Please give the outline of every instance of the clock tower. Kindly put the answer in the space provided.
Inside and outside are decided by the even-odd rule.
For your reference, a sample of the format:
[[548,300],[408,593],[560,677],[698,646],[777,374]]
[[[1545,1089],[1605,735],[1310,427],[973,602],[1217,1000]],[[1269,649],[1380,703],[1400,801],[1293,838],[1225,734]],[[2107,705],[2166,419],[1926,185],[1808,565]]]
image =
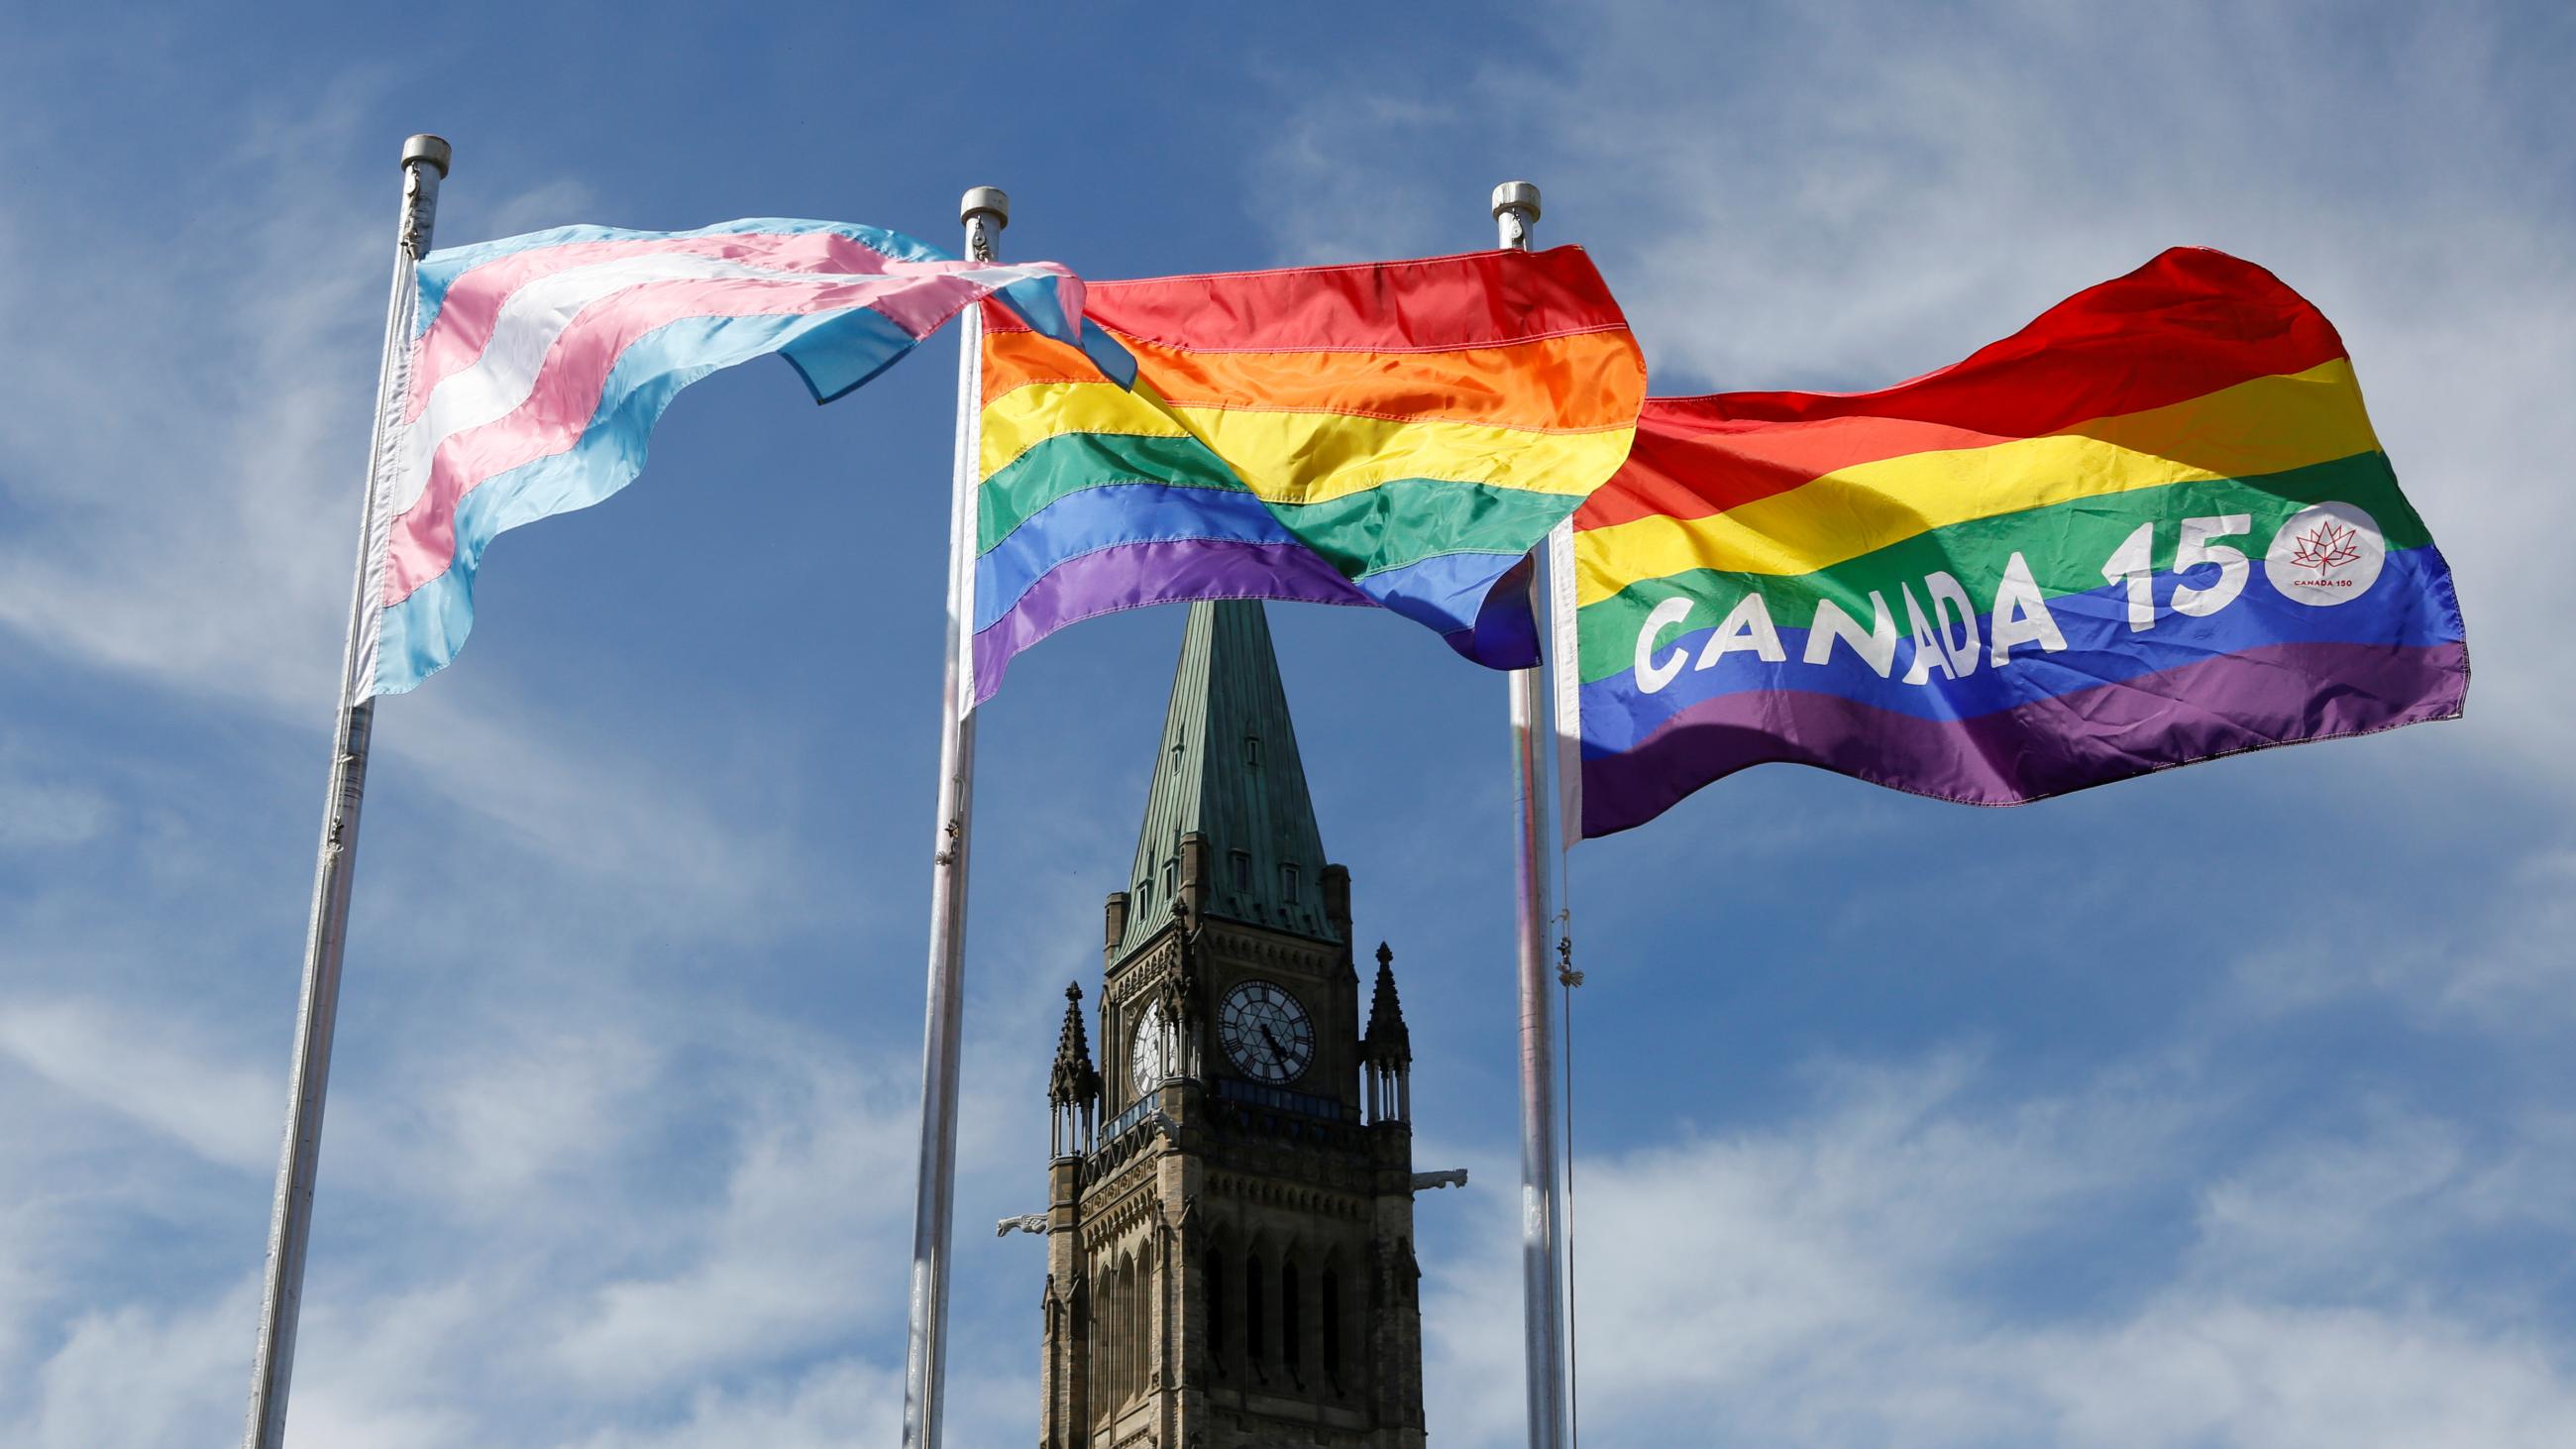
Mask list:
[[1378,946],[1365,1019],[1354,958],[1349,873],[1326,861],[1261,604],[1228,600],[1191,606],[1132,871],[1107,901],[1095,1069],[1077,988],[1072,989],[1053,1071],[1047,1280],[1042,1302],[1042,1449],[1422,1449],[1424,1433],[1409,1111],[1409,1048],[1387,948]]

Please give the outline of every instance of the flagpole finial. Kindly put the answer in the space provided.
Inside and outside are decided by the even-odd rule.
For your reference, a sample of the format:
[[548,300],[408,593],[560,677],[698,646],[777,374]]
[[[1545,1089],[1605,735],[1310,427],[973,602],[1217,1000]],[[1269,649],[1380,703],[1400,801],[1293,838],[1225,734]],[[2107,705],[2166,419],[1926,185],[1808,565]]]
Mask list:
[[1524,181],[1509,181],[1496,186],[1492,194],[1491,205],[1492,214],[1498,217],[1510,211],[1525,211],[1527,220],[1534,222],[1541,217],[1540,191],[1535,184]]
[[963,195],[960,204],[960,224],[972,224],[978,216],[989,216],[996,230],[1008,227],[1010,205],[1007,193],[1000,188],[985,186],[969,188]]
[[401,162],[406,169],[416,162],[425,163],[434,167],[442,178],[448,175],[452,162],[452,148],[448,140],[433,134],[422,133],[409,136],[403,145]]

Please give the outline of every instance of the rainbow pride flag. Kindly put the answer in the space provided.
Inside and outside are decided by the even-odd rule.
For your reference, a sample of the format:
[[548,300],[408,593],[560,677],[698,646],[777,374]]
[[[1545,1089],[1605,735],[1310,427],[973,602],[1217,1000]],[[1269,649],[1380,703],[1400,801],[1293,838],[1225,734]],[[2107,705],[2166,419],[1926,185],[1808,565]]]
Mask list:
[[[1538,253],[1500,251],[1416,261],[1094,283],[1086,289],[1087,316],[1114,346],[1083,351],[988,306],[982,351],[971,678],[976,703],[993,695],[1012,656],[1065,625],[1112,611],[1186,599],[1259,598],[1387,607],[1433,629],[1462,654],[1497,668],[1526,667],[1538,658],[1522,559],[1625,458],[1644,390],[1644,363],[1622,315],[1586,254],[1571,246]],[[1103,369],[1119,347],[1131,362],[1132,379]]]
[[1698,787],[1753,764],[1790,761],[1965,804],[2014,804],[2246,749],[2371,732],[2461,713],[2469,669],[2452,576],[2381,452],[2342,342],[2321,313],[2263,269],[2213,250],[2173,249],[2131,274],[2082,292],[1956,366],[1871,394],[1747,393],[1647,401],[1632,457],[1554,540],[1559,713],[1569,836],[1596,837],[1644,823]]
[[410,690],[453,658],[471,628],[473,572],[498,532],[595,503],[624,487],[643,467],[653,425],[679,390],[711,372],[774,352],[787,357],[820,403],[844,394],[884,369],[962,308],[1002,291],[1024,325],[1070,339],[1080,337],[1081,284],[1056,263],[1001,265],[959,261],[913,239],[879,228],[813,221],[754,218],[677,234],[575,226],[431,253],[416,267],[410,344],[391,378],[372,473],[373,506],[362,587],[379,605],[360,634],[351,701]]

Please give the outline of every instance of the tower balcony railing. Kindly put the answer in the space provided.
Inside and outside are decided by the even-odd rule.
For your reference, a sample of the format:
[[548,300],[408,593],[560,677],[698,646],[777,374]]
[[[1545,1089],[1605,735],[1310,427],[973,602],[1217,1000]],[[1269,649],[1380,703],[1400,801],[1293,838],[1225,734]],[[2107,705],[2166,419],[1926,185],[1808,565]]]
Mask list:
[[1229,1078],[1218,1078],[1214,1085],[1219,1098],[1275,1110],[1289,1111],[1338,1123],[1358,1123],[1357,1111],[1334,1098]]
[[1157,1107],[1157,1099],[1150,1096],[1138,1100],[1112,1120],[1100,1133],[1097,1139],[1100,1149],[1105,1149],[1119,1137],[1145,1120]]
[[[1294,1137],[1325,1141],[1343,1141],[1343,1130],[1362,1124],[1358,1110],[1334,1098],[1230,1078],[1218,1078],[1210,1084],[1216,1098],[1236,1105],[1230,1117],[1240,1124]],[[1111,1170],[1126,1158],[1131,1147],[1127,1139],[1139,1129],[1159,1119],[1159,1097],[1147,1095],[1132,1104],[1103,1126],[1086,1161],[1086,1181]],[[1298,1126],[1298,1118],[1310,1125]]]

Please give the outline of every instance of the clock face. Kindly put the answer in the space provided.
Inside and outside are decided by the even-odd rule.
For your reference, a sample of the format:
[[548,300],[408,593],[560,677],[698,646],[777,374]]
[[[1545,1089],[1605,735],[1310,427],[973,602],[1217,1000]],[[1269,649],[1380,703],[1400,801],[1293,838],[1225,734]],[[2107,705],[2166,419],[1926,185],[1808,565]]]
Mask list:
[[1263,980],[1246,980],[1229,992],[1219,1008],[1217,1023],[1221,1042],[1236,1067],[1255,1080],[1277,1084],[1294,1080],[1309,1066],[1314,1053],[1314,1029],[1310,1016],[1300,1002],[1284,988]]
[[1130,1049],[1131,1083],[1138,1099],[1154,1093],[1168,1073],[1164,1024],[1158,1001],[1147,1005],[1138,1020]]

